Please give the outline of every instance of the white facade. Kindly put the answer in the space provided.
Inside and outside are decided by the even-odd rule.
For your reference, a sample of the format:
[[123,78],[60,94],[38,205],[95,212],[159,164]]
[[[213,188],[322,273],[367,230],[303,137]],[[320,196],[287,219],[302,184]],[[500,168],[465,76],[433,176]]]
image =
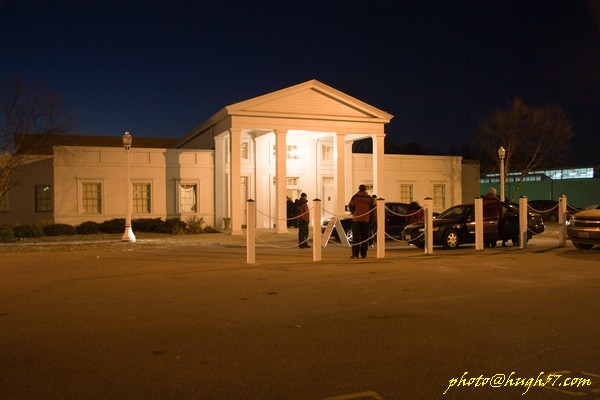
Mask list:
[[[321,198],[324,214],[344,215],[347,202],[360,184],[366,184],[372,193],[389,201],[421,201],[428,196],[434,199],[435,212],[472,199],[462,194],[478,193],[478,164],[464,164],[460,157],[397,155],[384,155],[384,126],[392,119],[391,115],[314,80],[226,107],[183,138],[175,148],[135,148],[135,138],[131,152],[131,182],[125,182],[126,157],[124,147],[55,146],[52,156],[41,156],[20,171],[18,178],[21,182],[9,195],[8,212],[0,212],[0,220],[13,223],[56,222],[76,225],[86,221],[101,221],[125,217],[128,189],[134,198],[133,218],[202,218],[207,224],[222,228],[229,221],[232,234],[241,234],[246,221],[246,200],[256,200],[257,227],[287,231],[286,198],[296,199],[302,191],[312,199]],[[373,140],[373,154],[352,154],[352,142],[366,138]],[[39,187],[49,186],[53,197],[52,210],[40,211]]]

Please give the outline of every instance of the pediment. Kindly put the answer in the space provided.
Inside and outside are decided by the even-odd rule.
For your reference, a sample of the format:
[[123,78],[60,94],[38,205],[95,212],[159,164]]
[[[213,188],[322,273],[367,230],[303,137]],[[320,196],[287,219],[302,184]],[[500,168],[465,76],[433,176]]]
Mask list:
[[226,107],[229,115],[262,116],[273,116],[293,118],[305,118],[341,120],[367,120],[387,123],[392,117],[391,115],[315,80],[307,82],[231,105]]

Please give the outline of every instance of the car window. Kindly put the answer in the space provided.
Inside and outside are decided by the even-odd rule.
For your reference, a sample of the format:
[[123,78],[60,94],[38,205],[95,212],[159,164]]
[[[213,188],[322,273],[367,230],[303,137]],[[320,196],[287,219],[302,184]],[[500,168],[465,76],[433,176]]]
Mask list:
[[438,219],[457,219],[461,217],[464,213],[466,208],[464,207],[456,206],[458,207],[453,207],[441,213],[438,217]]
[[407,207],[401,204],[387,204],[386,207],[386,216],[390,216],[397,215],[395,216],[407,214]]

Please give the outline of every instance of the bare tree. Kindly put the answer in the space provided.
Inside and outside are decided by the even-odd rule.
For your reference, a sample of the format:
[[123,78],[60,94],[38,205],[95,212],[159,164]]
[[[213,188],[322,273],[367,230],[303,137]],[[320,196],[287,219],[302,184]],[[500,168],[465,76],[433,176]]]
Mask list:
[[2,152],[0,156],[0,203],[5,199],[11,189],[19,183],[14,180],[14,174],[26,161],[28,156],[35,153],[36,149],[48,135],[59,135],[67,133],[72,119],[63,115],[63,103],[57,95],[40,85],[25,82],[17,77],[2,83],[0,90],[0,138],[2,145]]
[[504,110],[497,109],[481,123],[476,138],[477,147],[482,153],[482,166],[494,171],[498,166],[498,149],[502,146],[506,149],[505,168],[506,175],[511,171],[519,171],[520,178],[516,188],[511,197],[510,202],[514,200],[526,176],[533,170],[549,166],[561,162],[565,157],[574,134],[571,121],[564,110],[558,105],[548,105],[537,107],[527,107],[521,98],[514,98]]

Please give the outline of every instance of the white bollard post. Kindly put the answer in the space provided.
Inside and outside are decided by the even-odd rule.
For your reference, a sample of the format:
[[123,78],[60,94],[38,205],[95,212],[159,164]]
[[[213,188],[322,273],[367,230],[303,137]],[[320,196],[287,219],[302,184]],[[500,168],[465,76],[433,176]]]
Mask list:
[[519,198],[519,236],[520,248],[524,250],[527,246],[528,226],[528,211],[527,196],[523,196]]
[[255,230],[256,226],[255,219],[255,214],[256,204],[254,200],[250,199],[247,202],[247,231],[246,238],[247,260],[248,264],[255,264],[255,249],[256,235]]
[[476,251],[481,251],[485,249],[484,242],[484,236],[483,213],[483,197],[478,197],[474,199],[475,217],[475,247]]
[[381,198],[377,198],[377,210],[376,214],[377,232],[377,259],[385,257],[385,204],[385,199]]
[[429,197],[424,199],[425,217],[424,226],[425,230],[424,232],[425,238],[425,242],[424,251],[426,255],[433,255],[433,199]]
[[313,261],[321,261],[322,248],[321,239],[321,213],[322,215],[321,206],[321,200],[316,197],[313,201],[313,216],[312,220],[313,226],[313,240],[312,244],[313,252]]
[[558,222],[559,226],[558,233],[558,247],[565,247],[566,245],[567,234],[566,233],[567,211],[567,196],[563,194],[559,197],[558,202]]

